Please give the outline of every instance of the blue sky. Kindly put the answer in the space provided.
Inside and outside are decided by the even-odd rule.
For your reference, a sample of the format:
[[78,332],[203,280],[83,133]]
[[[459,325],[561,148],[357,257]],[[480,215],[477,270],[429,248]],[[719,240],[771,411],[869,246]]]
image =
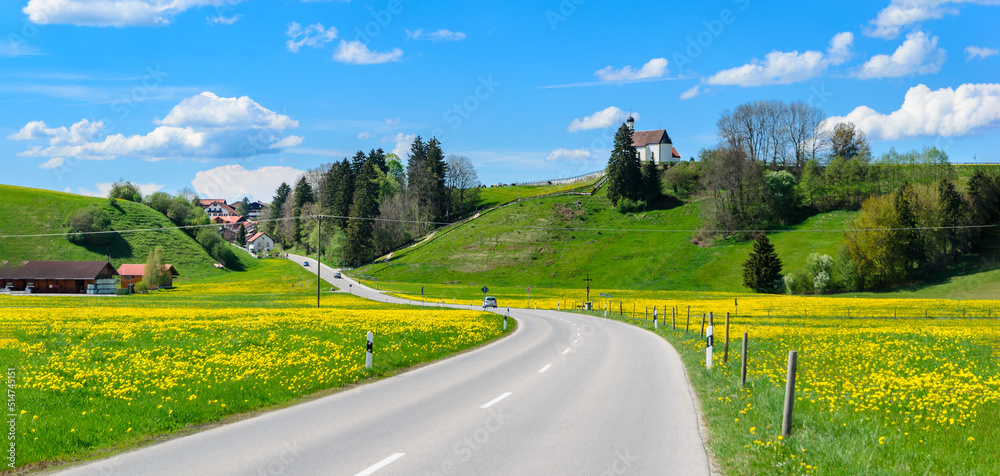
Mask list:
[[716,143],[715,124],[721,112],[757,98],[802,101],[820,107],[830,118],[851,120],[868,132],[875,153],[934,145],[946,150],[953,162],[999,161],[1000,74],[1000,0],[904,0],[778,3],[749,0],[702,2],[555,0],[532,2],[477,2],[244,0],[21,0],[0,5],[0,80],[0,183],[102,196],[119,177],[141,185],[145,193],[192,187],[205,197],[269,199],[278,183],[293,180],[303,171],[371,148],[405,151],[414,135],[441,138],[445,153],[469,156],[483,183],[541,180],[585,174],[605,167],[615,126],[631,111],[638,117],[637,129],[666,129],[684,159]]

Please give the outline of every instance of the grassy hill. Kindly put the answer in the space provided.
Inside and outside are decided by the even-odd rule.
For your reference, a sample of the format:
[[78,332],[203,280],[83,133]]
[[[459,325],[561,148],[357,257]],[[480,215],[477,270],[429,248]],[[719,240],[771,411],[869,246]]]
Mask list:
[[[724,243],[704,248],[692,242],[693,231],[700,227],[700,201],[632,215],[621,215],[600,192],[594,196],[571,196],[551,197],[517,203],[484,213],[479,218],[417,246],[396,252],[389,263],[377,263],[358,271],[381,280],[425,283],[583,288],[587,272],[593,280],[592,287],[620,289],[648,289],[714,291],[741,291],[741,265],[750,251],[751,243]],[[811,251],[834,255],[842,238],[839,231],[855,214],[851,212],[832,212],[812,217],[789,230],[830,230],[815,232],[775,233],[771,238],[788,271],[804,269],[806,258]]]
[[[214,268],[214,261],[196,241],[180,230],[170,229],[162,231],[122,232],[109,246],[82,246],[72,243],[64,236],[20,238],[0,238],[0,261],[6,260],[16,265],[25,260],[110,260],[116,267],[124,263],[143,263],[152,249],[158,245],[164,248],[166,261],[176,266],[184,279],[214,276],[228,272]],[[66,232],[65,219],[70,213],[94,203],[103,205],[110,215],[114,230],[128,230],[173,227],[172,223],[163,215],[143,205],[120,200],[109,206],[107,199],[87,197],[59,192],[4,185],[0,185],[0,236],[10,235],[60,234]],[[257,261],[244,252],[237,252],[243,268],[255,266]]]

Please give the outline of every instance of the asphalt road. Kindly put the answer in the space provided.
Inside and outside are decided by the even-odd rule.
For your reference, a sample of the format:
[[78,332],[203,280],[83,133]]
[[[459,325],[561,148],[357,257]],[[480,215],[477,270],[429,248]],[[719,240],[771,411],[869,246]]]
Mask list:
[[[520,325],[512,335],[479,349],[402,374],[288,408],[147,447],[65,471],[66,475],[438,475],[497,474],[522,475],[602,475],[606,474],[675,475],[710,474],[709,464],[698,428],[696,412],[679,356],[661,337],[626,324],[556,311],[509,309]],[[322,275],[353,293],[383,301],[397,301],[347,278],[333,279],[334,270],[323,266]],[[310,260],[309,270],[317,270],[315,260]],[[307,258],[289,256],[300,264]]]

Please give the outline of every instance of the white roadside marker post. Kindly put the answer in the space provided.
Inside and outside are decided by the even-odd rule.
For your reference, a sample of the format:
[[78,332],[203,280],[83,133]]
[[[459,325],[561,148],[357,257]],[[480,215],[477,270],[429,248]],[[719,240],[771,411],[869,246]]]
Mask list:
[[657,311],[656,307],[654,307],[653,316],[653,324],[654,330],[657,330],[658,328]]
[[372,368],[373,352],[373,341],[374,335],[370,330],[367,334],[366,362],[366,368],[370,369]]
[[706,330],[706,369],[712,369],[713,365],[712,359],[713,355],[713,347],[714,343],[713,334],[713,327],[710,323]]
[[506,331],[508,323],[507,322],[509,314],[509,305],[504,316],[503,325],[503,330]]

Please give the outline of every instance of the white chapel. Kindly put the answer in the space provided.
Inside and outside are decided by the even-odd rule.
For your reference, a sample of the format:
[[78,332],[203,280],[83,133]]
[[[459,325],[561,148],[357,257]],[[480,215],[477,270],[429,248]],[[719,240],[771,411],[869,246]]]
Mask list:
[[[635,121],[633,117],[629,116],[626,122],[628,126],[633,132],[633,145],[638,153],[640,162],[650,160],[650,156],[656,164],[678,161],[681,157],[673,146],[670,138],[665,129],[661,129],[646,131],[634,131],[634,125]],[[667,156],[666,160],[662,159]]]

